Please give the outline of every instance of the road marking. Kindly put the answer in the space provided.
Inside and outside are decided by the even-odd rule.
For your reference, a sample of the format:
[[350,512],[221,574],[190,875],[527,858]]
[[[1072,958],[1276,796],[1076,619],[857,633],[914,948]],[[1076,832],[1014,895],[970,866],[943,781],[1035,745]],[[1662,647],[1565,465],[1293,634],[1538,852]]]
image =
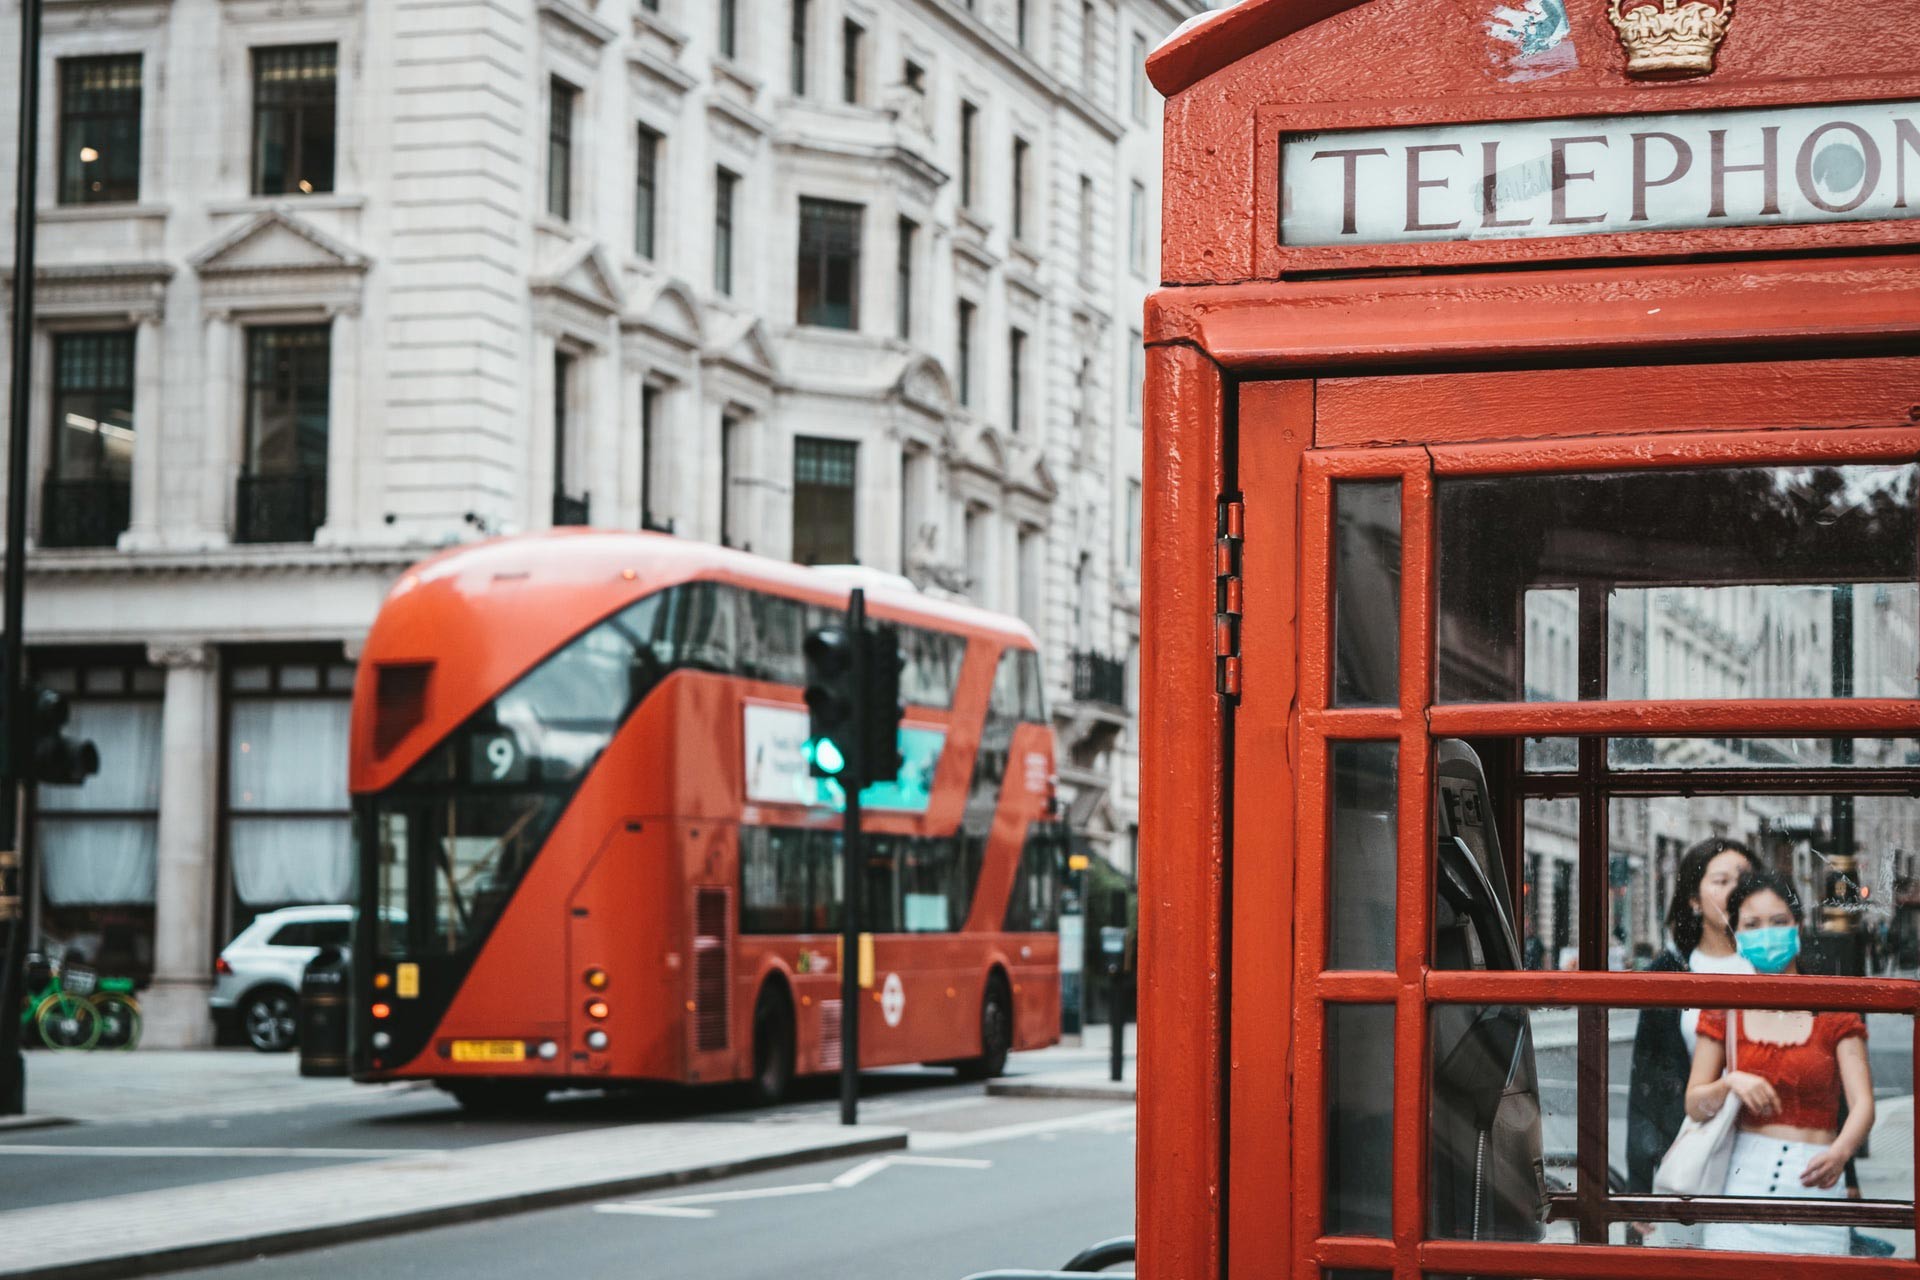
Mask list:
[[0,1143],[0,1155],[71,1156],[126,1158],[259,1158],[274,1159],[334,1159],[353,1160],[442,1155],[447,1153],[439,1149],[420,1148],[240,1147],[200,1146],[117,1146]]
[[1123,1132],[1133,1127],[1135,1114],[1132,1106],[1103,1109],[1075,1116],[1019,1123],[965,1133],[910,1132],[909,1149],[915,1151],[937,1151],[968,1147],[1043,1134],[1082,1129],[1098,1129],[1105,1132]]
[[981,1159],[889,1155],[867,1160],[845,1171],[830,1181],[604,1203],[593,1206],[596,1212],[612,1214],[694,1218],[712,1218],[717,1212],[707,1207],[714,1204],[814,1194],[854,1188],[893,1165],[906,1165],[984,1170],[992,1167],[992,1161]]

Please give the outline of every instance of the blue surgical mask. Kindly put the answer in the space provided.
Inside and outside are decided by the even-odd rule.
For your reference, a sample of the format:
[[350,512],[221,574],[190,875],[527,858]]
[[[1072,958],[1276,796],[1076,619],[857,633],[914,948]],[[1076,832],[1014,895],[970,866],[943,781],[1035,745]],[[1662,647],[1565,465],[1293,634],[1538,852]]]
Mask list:
[[1735,937],[1739,953],[1749,961],[1758,973],[1768,975],[1781,974],[1800,952],[1800,933],[1796,925],[1779,926],[1744,930],[1737,933]]

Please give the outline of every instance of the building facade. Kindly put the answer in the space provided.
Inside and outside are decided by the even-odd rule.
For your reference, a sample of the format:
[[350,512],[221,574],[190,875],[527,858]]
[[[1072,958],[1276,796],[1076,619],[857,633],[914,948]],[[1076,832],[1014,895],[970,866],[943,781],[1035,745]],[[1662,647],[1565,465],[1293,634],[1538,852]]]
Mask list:
[[[84,789],[40,791],[27,822],[42,870],[33,910],[40,941],[142,978],[154,1043],[204,1043],[207,987],[217,948],[261,909],[345,897],[352,877],[344,744],[357,648],[391,579],[408,564],[449,543],[564,523],[650,528],[811,563],[858,561],[1026,618],[1043,638],[1070,819],[1092,849],[1130,867],[1137,791],[1131,716],[1138,635],[1141,309],[1158,255],[1159,105],[1141,70],[1148,48],[1202,5],[1186,0],[47,0],[43,47],[26,634],[35,675],[67,693],[106,766]],[[0,4],[1,62],[16,66],[17,5]]]

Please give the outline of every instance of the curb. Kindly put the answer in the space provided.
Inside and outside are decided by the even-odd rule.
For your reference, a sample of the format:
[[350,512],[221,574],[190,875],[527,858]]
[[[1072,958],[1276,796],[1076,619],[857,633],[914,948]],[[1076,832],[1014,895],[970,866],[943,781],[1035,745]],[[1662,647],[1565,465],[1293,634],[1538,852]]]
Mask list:
[[984,1090],[990,1097],[1039,1098],[1114,1101],[1137,1101],[1137,1086],[1132,1082],[1091,1081],[1083,1084],[1064,1083],[1024,1082],[1016,1077],[989,1081]]
[[405,1233],[421,1229],[484,1220],[597,1199],[697,1183],[831,1159],[907,1149],[908,1136],[905,1130],[892,1130],[855,1142],[831,1144],[704,1166],[564,1186],[545,1190],[409,1211],[312,1228],[272,1230],[201,1243],[45,1267],[0,1271],[5,1280],[112,1280],[232,1262]]
[[0,1116],[0,1133],[34,1130],[67,1126],[79,1123],[75,1118],[53,1115],[26,1115],[22,1116]]

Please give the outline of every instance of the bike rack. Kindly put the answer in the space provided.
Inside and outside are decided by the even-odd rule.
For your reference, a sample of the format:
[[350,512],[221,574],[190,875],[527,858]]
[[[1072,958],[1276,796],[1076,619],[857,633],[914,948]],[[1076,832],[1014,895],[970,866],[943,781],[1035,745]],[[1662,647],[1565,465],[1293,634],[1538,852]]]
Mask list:
[[[1102,1271],[1118,1263],[1136,1261],[1136,1238],[1130,1235],[1101,1241],[1083,1250],[1058,1271],[1018,1270],[998,1270],[973,1274],[966,1280],[1075,1280],[1076,1276]],[[1113,1280],[1131,1280],[1132,1273],[1114,1273]]]

